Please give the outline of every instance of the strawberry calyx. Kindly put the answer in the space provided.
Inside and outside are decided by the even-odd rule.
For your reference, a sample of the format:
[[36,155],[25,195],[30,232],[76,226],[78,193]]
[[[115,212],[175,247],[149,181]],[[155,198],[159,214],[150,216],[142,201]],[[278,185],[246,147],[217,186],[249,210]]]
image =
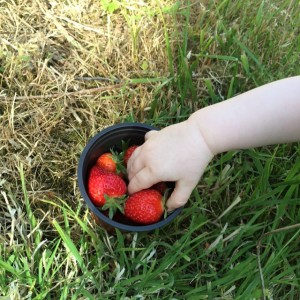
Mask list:
[[125,176],[127,177],[127,170],[123,163],[124,152],[118,153],[116,152],[112,149],[110,149],[110,153],[112,154],[112,160],[115,162],[116,166],[116,174],[120,176],[124,175]]
[[108,216],[111,220],[113,218],[115,214],[118,210],[122,213],[124,213],[124,209],[123,207],[126,200],[128,196],[126,195],[124,195],[120,197],[110,197],[106,194],[104,194],[105,202],[105,203],[100,209],[103,211],[108,211]]

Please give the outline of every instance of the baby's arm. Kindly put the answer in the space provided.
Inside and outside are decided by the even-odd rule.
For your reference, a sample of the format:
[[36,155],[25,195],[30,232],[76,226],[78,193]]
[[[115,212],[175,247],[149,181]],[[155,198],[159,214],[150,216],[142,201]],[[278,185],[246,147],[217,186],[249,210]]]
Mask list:
[[194,122],[201,132],[209,147],[214,154],[236,149],[244,149],[267,145],[291,142],[300,141],[300,76],[281,80],[262,86],[223,102],[205,108],[198,111],[191,116]]
[[274,82],[252,90],[228,100],[202,109],[192,114],[188,120],[165,128],[158,132],[149,132],[146,136],[146,142],[136,150],[128,163],[128,173],[130,182],[128,188],[130,193],[147,188],[160,181],[176,181],[176,186],[167,203],[169,209],[174,209],[186,203],[193,189],[197,184],[206,167],[215,154],[235,149],[242,149],[287,142],[300,141],[300,76]]

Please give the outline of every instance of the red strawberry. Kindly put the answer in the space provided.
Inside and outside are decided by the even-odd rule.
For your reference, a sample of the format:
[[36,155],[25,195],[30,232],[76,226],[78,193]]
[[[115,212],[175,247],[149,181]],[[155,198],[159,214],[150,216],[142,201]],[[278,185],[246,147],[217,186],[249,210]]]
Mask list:
[[112,153],[107,152],[107,153],[102,154],[97,160],[96,163],[100,168],[112,173],[116,173],[116,163],[115,158],[114,158]]
[[93,203],[97,206],[103,206],[106,202],[106,197],[113,198],[117,198],[121,197],[125,195],[127,189],[126,184],[123,179],[116,175],[117,174],[109,173],[105,174],[101,169],[94,167],[91,170],[88,180],[88,192],[89,196]]
[[124,178],[124,174],[126,174],[126,169],[122,164],[121,154],[119,154],[111,150],[111,152],[107,152],[103,154],[97,159],[96,164],[98,166],[102,169],[108,172],[117,174],[123,178]]
[[128,161],[131,156],[138,146],[136,145],[132,145],[134,146],[130,146],[126,151],[124,157],[124,163],[126,167],[128,162]]
[[92,177],[101,175],[111,173],[105,170],[100,168],[99,166],[95,165],[91,168],[91,169],[89,173],[89,177]]
[[164,212],[164,208],[163,199],[162,195],[157,191],[152,189],[148,189],[137,192],[133,194],[126,200],[124,209],[124,213],[126,217],[133,221],[143,224],[149,224],[154,223],[160,220]]

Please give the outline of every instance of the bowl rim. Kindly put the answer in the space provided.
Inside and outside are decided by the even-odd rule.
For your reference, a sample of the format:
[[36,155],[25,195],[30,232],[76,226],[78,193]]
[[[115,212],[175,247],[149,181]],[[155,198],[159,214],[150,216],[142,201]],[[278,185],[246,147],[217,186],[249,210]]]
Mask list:
[[89,197],[84,183],[83,168],[86,156],[91,148],[92,148],[99,138],[100,138],[113,130],[128,128],[133,127],[150,130],[159,130],[159,129],[148,124],[140,123],[127,122],[109,126],[105,128],[99,132],[90,139],[81,153],[78,165],[77,174],[77,179],[80,192],[85,202],[91,211],[99,218],[104,222],[109,225],[116,228],[126,231],[133,232],[141,232],[154,230],[164,226],[172,221],[182,211],[183,207],[179,207],[172,212],[164,219],[158,222],[152,224],[146,225],[129,225],[121,223],[111,219],[103,214],[92,202]]

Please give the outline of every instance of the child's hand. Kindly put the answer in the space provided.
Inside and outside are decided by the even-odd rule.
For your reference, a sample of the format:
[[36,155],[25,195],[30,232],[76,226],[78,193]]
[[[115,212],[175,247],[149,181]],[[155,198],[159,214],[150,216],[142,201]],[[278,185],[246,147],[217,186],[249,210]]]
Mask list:
[[195,124],[190,120],[164,128],[160,131],[151,131],[146,134],[144,144],[137,148],[128,162],[128,176],[130,181],[128,188],[129,193],[133,193],[150,187],[154,184],[163,181],[171,181],[176,182],[175,188],[167,202],[168,211],[184,205],[204,172],[213,155]]
[[160,131],[147,133],[145,143],[136,149],[128,163],[128,173],[130,182],[128,188],[130,194],[140,190],[148,188],[161,181],[172,181],[176,182],[175,188],[167,203],[169,210],[182,206],[186,203],[193,189],[197,184],[204,171],[214,154],[236,149],[243,149],[288,142],[300,141],[300,124],[299,120],[300,102],[299,94],[300,90],[300,75],[271,83],[235,97],[230,100],[211,105],[192,114],[187,121],[170,126]]

